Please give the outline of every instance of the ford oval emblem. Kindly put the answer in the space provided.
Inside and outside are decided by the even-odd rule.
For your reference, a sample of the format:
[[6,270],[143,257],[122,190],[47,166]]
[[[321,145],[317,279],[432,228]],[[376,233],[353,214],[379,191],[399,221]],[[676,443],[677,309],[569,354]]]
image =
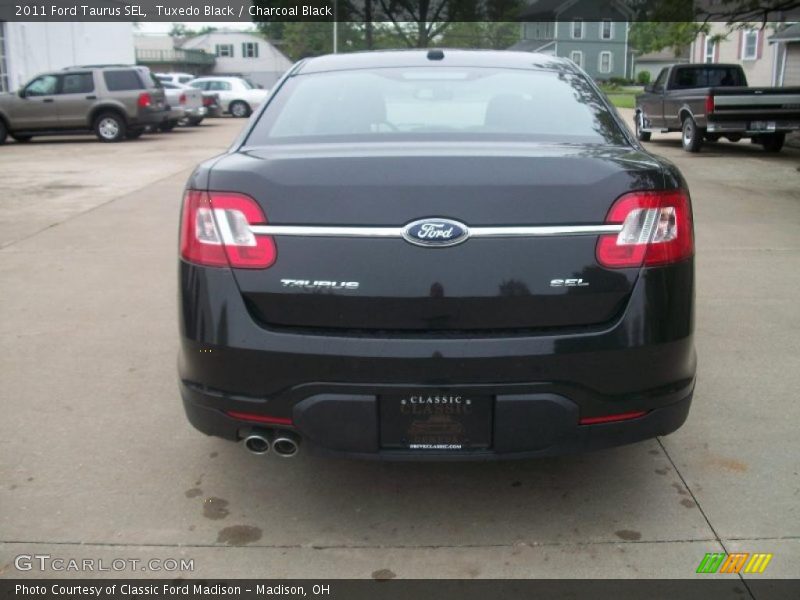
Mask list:
[[421,246],[430,247],[446,247],[459,244],[467,240],[469,236],[469,228],[464,224],[447,218],[428,218],[415,221],[405,226],[403,232],[404,239],[410,243]]

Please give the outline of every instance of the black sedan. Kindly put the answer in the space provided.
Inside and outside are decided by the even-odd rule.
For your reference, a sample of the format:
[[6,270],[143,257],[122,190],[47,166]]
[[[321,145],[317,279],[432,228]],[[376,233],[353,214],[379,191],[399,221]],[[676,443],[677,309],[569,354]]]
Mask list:
[[695,383],[693,223],[688,186],[673,164],[645,152],[592,81],[570,61],[531,53],[435,50],[334,55],[301,61],[287,73],[227,153],[197,167],[185,192],[180,235],[180,389],[188,418],[200,432],[242,442],[252,452],[294,457],[300,448],[343,456],[395,459],[477,459],[543,456],[630,443],[675,431],[687,418]]

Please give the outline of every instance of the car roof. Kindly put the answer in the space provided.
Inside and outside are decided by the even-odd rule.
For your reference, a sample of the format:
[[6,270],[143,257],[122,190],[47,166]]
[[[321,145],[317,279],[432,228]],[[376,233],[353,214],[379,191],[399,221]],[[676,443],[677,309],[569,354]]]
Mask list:
[[326,55],[305,60],[297,66],[294,74],[300,74],[344,70],[395,67],[484,67],[530,69],[563,70],[578,71],[572,62],[566,59],[537,53],[513,51],[433,49],[429,50],[374,51]]

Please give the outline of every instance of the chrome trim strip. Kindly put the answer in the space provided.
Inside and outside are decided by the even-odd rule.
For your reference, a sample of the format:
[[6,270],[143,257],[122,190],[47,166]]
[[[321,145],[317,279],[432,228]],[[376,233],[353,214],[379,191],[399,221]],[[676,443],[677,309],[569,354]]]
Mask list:
[[[256,235],[285,236],[330,237],[403,238],[404,227],[368,227],[346,226],[305,226],[283,225],[254,225],[249,228]],[[600,225],[553,226],[521,226],[481,227],[469,228],[469,238],[476,237],[533,237],[595,235],[613,233],[619,233],[622,229],[622,224],[606,224]]]
[[279,225],[255,225],[250,227],[252,232],[257,235],[286,236],[327,237],[387,237],[391,238],[402,237],[403,227],[359,227],[337,226],[301,226]]
[[470,237],[535,237],[558,236],[594,235],[608,233],[618,233],[623,229],[621,224],[606,225],[566,226],[520,226],[498,227],[478,227],[470,229]]

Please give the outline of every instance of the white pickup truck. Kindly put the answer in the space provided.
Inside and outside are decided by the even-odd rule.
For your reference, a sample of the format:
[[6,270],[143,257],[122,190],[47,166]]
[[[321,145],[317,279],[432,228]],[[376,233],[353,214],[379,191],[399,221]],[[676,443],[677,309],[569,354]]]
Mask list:
[[204,105],[202,91],[182,84],[162,81],[161,84],[165,92],[167,102],[171,110],[169,120],[160,126],[160,131],[168,131],[174,128],[177,124],[196,126],[200,124],[208,112]]

